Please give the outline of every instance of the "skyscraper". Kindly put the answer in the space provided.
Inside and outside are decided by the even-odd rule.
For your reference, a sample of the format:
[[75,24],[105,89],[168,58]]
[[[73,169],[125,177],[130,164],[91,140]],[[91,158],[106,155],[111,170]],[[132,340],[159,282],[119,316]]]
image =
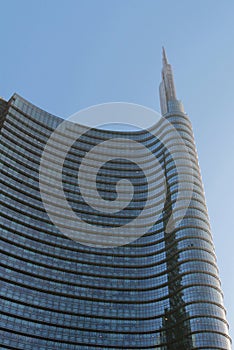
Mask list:
[[[134,186],[134,194],[131,202],[124,210],[108,215],[92,210],[84,200],[77,186],[77,173],[82,158],[93,146],[114,136],[123,139],[127,136],[149,148],[158,159],[164,171],[166,182],[166,198],[161,215],[148,233],[128,245],[102,249],[75,242],[62,234],[52,222],[45,209],[41,198],[39,184],[39,168],[43,150],[50,135],[63,121],[31,104],[15,93],[9,101],[0,100],[1,174],[1,257],[0,264],[1,286],[0,349],[50,350],[69,349],[169,349],[187,350],[192,349],[230,349],[231,346],[209,222],[190,120],[184,111],[182,103],[177,100],[172,70],[163,49],[162,81],[160,85],[160,99],[162,115],[174,126],[187,146],[193,162],[194,180],[192,197],[185,216],[181,218],[183,200],[175,207],[178,191],[178,173],[171,154],[149,130],[123,132],[97,129],[91,129],[72,145],[64,161],[63,178],[64,193],[73,211],[87,222],[102,227],[119,227],[135,218],[144,208],[146,197],[150,196],[144,174],[137,165],[124,159],[113,159],[102,166],[97,178],[97,188],[106,201],[116,199],[115,185],[120,178],[128,178]],[[180,223],[171,231],[165,230],[172,214]],[[167,135],[167,127],[162,127],[159,133]],[[155,187],[162,180],[154,175]],[[152,167],[151,161],[145,158],[148,168]],[[57,160],[55,155],[49,160],[53,163]],[[188,178],[185,171],[184,176],[185,184]],[[65,215],[61,207],[61,219]]]

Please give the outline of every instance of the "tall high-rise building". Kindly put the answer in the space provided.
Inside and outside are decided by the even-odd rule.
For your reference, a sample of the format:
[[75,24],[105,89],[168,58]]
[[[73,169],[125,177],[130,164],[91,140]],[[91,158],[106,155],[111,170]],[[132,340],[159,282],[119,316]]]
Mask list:
[[[15,93],[9,101],[0,100],[1,178],[1,193],[0,276],[0,345],[0,349],[51,350],[132,349],[136,350],[151,349],[171,350],[210,349],[231,349],[231,345],[213,244],[191,124],[181,102],[177,100],[172,71],[163,49],[162,81],[160,85],[160,98],[162,115],[175,127],[186,145],[192,159],[194,176],[192,197],[185,216],[181,217],[183,200],[175,207],[178,191],[178,174],[172,155],[150,130],[130,131],[118,131],[91,129],[72,145],[63,164],[63,182],[64,192],[73,211],[87,222],[102,227],[119,227],[137,216],[143,209],[149,191],[144,174],[136,164],[124,159],[113,159],[102,166],[97,178],[97,188],[106,201],[115,199],[117,180],[124,178],[129,179],[135,188],[131,203],[122,211],[106,215],[91,209],[83,199],[77,184],[77,174],[82,157],[95,145],[112,137],[123,138],[128,137],[149,148],[161,164],[166,180],[166,198],[161,215],[147,233],[133,242],[126,245],[102,249],[75,242],[62,234],[52,222],[43,205],[39,185],[39,169],[41,157],[47,141],[53,131],[64,121],[36,107]],[[171,230],[166,229],[171,214],[180,223]],[[162,125],[159,133],[167,136],[174,143],[167,127]],[[155,175],[155,185],[160,185],[161,179]],[[148,159],[144,159],[150,169],[152,162]],[[189,178],[184,172],[185,184]],[[55,162],[56,155],[49,160]],[[64,214],[61,207],[61,221]]]

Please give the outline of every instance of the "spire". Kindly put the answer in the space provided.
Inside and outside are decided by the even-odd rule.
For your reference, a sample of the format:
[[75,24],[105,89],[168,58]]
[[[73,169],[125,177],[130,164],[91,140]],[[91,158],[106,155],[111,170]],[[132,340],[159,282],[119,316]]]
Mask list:
[[163,83],[164,81],[166,95],[168,100],[175,100],[176,98],[176,94],[174,82],[173,73],[171,65],[168,62],[168,60],[166,54],[165,48],[163,47],[162,57],[163,61],[162,76]]
[[169,105],[176,104],[178,104],[179,100],[178,102],[176,95],[176,91],[174,81],[172,68],[168,61],[165,49],[166,48],[162,47],[162,60],[163,64],[162,71],[162,81],[160,85],[160,97],[161,111],[162,115],[163,115],[169,112]]
[[162,48],[162,56],[163,66],[167,65],[168,63],[166,52],[164,46]]

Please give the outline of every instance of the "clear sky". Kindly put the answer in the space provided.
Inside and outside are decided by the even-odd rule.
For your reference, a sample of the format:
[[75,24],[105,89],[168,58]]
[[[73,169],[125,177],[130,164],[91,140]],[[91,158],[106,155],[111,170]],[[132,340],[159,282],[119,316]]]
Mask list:
[[178,97],[183,100],[186,112],[190,115],[193,125],[205,190],[225,299],[232,336],[234,336],[234,228],[232,222],[234,215],[234,188],[232,182],[234,171],[234,115],[234,0],[215,1],[211,0],[58,0],[4,0],[0,0],[1,18],[0,22],[1,36],[0,95],[7,99],[16,92],[43,109],[60,116],[66,117],[82,108],[103,102],[122,101],[137,103],[159,110],[158,86],[161,78],[161,46],[165,45],[169,60],[173,67]]

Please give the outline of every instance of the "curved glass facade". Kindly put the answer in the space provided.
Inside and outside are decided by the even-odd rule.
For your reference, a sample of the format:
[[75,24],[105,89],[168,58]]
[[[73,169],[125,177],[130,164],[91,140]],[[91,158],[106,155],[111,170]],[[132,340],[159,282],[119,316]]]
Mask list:
[[[186,144],[193,159],[195,183],[192,200],[185,216],[173,232],[165,233],[165,227],[171,214],[177,191],[177,172],[170,154],[166,153],[161,144],[147,131],[127,133],[92,129],[78,142],[74,143],[64,162],[63,180],[66,197],[74,211],[88,222],[103,226],[113,225],[120,226],[135,217],[143,208],[148,190],[144,175],[135,164],[119,159],[107,162],[99,172],[97,182],[102,197],[109,200],[115,198],[115,184],[118,179],[127,176],[134,186],[134,195],[129,207],[115,215],[105,216],[91,210],[76,190],[77,163],[90,148],[111,136],[131,138],[143,144],[155,154],[164,168],[167,180],[167,196],[162,215],[149,232],[134,242],[125,246],[102,249],[89,247],[75,242],[62,235],[49,219],[42,202],[39,187],[39,164],[46,141],[62,120],[41,110],[15,94],[7,105],[2,102],[1,153],[1,200],[0,273],[1,277],[0,294],[0,349],[48,350],[69,349],[179,349],[230,349],[231,345],[218,272],[203,190],[190,121],[186,115],[172,104],[165,115],[178,131]],[[176,221],[181,219],[182,199],[180,205],[173,214]],[[162,128],[161,133],[165,133],[170,141],[170,132]]]

